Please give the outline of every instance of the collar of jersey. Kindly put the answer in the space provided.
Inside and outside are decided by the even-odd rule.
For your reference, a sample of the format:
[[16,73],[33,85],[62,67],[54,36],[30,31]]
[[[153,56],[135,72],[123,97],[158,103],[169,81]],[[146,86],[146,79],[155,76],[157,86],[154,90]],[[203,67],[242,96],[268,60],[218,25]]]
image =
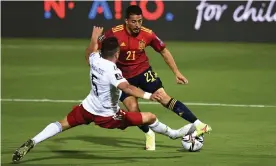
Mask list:
[[103,60],[114,65],[115,64],[116,66],[116,63],[113,62],[102,57],[101,57]]

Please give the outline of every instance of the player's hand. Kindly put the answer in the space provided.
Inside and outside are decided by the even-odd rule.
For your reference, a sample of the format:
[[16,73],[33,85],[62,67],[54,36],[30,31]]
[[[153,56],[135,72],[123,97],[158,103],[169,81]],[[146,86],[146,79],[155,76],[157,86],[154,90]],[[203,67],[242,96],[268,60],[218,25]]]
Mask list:
[[160,101],[162,99],[162,95],[164,95],[160,92],[157,91],[151,95],[150,100],[155,101]]
[[176,80],[177,84],[188,84],[188,79],[183,76],[180,72],[178,72],[174,75],[176,76]]
[[101,35],[103,31],[103,27],[101,27],[93,26],[92,37],[94,39],[98,39]]

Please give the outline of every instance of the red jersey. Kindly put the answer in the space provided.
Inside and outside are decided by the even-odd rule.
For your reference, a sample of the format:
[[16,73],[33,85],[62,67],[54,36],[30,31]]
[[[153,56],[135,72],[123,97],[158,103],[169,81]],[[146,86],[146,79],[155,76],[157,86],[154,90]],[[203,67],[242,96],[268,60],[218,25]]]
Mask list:
[[156,35],[153,31],[144,27],[141,27],[141,30],[139,34],[135,37],[130,35],[127,31],[125,27],[125,25],[118,25],[105,32],[104,35],[99,38],[99,40],[103,40],[104,38],[111,37],[115,37],[117,38],[120,45],[120,54],[117,63],[117,67],[121,70],[124,77],[128,79],[140,74],[150,67],[149,60],[147,56],[145,51],[145,47],[150,46],[156,51],[158,52],[162,51],[165,47],[165,45]]

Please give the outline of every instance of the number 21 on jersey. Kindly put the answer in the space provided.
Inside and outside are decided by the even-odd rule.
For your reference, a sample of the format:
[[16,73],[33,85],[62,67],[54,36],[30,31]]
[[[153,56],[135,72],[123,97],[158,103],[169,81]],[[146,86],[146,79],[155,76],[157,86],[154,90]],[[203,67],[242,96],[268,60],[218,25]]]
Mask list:
[[135,52],[136,51],[127,51],[127,56],[126,60],[135,60],[136,57],[134,56],[136,55]]

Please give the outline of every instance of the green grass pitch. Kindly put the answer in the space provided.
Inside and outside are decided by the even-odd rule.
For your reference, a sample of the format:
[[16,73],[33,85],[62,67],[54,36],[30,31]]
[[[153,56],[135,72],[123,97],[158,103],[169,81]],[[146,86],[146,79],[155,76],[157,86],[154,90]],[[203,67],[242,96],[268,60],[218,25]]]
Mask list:
[[[205,137],[205,143],[202,151],[197,153],[182,152],[180,140],[171,140],[161,135],[156,135],[157,150],[153,152],[144,151],[144,134],[135,126],[124,131],[102,129],[93,125],[78,127],[63,133],[38,145],[24,158],[20,164],[27,165],[109,165],[131,166],[136,165],[146,166],[151,165],[162,166],[168,165],[181,166],[185,165],[190,166],[271,166],[276,165],[276,107],[241,107],[197,105],[190,105],[191,110],[203,121],[210,124],[214,131]],[[189,80],[189,85],[176,85],[174,76],[159,54],[155,53],[152,49],[148,49],[148,53],[152,66],[161,78],[168,93],[172,96],[184,102],[260,105],[276,106],[276,44],[215,43],[192,43],[168,42],[167,46],[171,51],[181,71]],[[40,99],[47,98],[51,99],[78,100],[84,99],[90,90],[89,75],[89,69],[84,60],[84,49],[90,41],[71,39],[64,40],[52,39],[31,40],[21,39],[2,39],[1,66],[2,99]],[[34,136],[48,124],[64,117],[75,103],[21,102],[15,102],[1,101],[1,113],[2,117],[1,124],[2,131],[1,136],[1,161],[3,165],[10,165],[12,152],[29,138]],[[159,119],[173,128],[178,128],[188,123],[159,105],[141,105],[142,111],[150,111],[156,114]]]

